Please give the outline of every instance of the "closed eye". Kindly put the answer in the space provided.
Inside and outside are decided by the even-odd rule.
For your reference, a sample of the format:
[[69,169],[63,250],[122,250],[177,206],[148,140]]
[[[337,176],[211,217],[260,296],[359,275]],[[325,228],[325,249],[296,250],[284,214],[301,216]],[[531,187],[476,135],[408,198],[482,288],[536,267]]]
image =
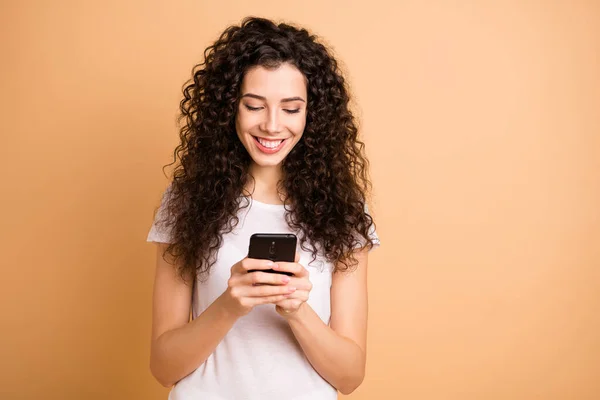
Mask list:
[[[247,104],[244,104],[245,107],[250,111],[258,111],[264,108],[265,107],[253,107]],[[284,109],[283,111],[289,114],[295,114],[300,112],[300,111],[299,107],[298,109]]]

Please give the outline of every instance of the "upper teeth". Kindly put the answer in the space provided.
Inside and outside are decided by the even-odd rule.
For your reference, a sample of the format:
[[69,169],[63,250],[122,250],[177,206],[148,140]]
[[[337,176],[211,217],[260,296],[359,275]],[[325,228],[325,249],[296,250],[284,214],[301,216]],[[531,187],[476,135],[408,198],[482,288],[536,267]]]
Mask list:
[[261,139],[263,138],[258,138],[258,140],[261,144],[262,145],[269,148],[274,148],[278,146],[282,141],[283,140],[276,140],[276,141]]

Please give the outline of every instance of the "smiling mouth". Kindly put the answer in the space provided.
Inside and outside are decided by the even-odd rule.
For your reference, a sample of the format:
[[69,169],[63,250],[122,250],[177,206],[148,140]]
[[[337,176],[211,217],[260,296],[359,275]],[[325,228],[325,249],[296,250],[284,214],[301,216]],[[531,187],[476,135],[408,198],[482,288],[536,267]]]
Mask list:
[[257,136],[252,136],[254,140],[257,145],[258,149],[265,153],[270,154],[274,153],[281,149],[287,139],[268,140],[263,138],[255,137]]

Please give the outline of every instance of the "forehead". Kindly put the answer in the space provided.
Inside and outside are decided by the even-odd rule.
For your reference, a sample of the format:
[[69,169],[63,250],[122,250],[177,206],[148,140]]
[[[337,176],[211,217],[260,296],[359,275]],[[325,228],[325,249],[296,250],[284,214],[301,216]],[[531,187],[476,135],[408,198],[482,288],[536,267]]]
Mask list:
[[297,96],[301,96],[306,99],[306,80],[303,74],[295,67],[289,64],[283,64],[275,69],[270,69],[260,66],[253,67],[246,72],[241,86],[242,94],[249,93],[255,94],[276,100],[282,98]]

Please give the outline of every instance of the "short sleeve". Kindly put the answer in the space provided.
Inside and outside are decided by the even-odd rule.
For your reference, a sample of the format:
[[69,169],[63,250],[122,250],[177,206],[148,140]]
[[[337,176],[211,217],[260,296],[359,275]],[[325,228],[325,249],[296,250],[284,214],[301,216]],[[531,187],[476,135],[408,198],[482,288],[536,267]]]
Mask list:
[[147,242],[152,242],[171,243],[171,229],[166,218],[166,213],[165,208],[171,192],[171,185],[165,191],[162,197],[160,206],[156,214],[146,239]]
[[[375,228],[375,224],[372,224],[369,228],[368,234],[370,239],[373,241],[373,246],[369,251],[369,252],[379,247],[380,247],[380,240]],[[365,245],[366,241],[363,237],[358,237],[359,243],[355,248],[359,248]],[[368,207],[366,203],[365,204],[364,208],[365,214],[370,215]]]

